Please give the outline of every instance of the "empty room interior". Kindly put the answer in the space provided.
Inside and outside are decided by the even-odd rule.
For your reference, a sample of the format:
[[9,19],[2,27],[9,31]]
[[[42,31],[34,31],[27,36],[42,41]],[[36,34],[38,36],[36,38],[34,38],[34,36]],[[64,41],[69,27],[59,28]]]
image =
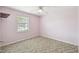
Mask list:
[[0,53],[78,53],[79,39],[79,7],[77,6],[0,6]]

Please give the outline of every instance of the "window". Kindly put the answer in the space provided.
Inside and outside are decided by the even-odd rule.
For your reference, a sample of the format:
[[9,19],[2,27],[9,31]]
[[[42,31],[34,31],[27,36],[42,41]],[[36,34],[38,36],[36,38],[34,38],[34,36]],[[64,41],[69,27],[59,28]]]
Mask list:
[[28,31],[29,29],[29,25],[28,27],[29,23],[29,17],[25,16],[27,17],[20,16],[18,17],[17,18],[17,31],[20,32]]

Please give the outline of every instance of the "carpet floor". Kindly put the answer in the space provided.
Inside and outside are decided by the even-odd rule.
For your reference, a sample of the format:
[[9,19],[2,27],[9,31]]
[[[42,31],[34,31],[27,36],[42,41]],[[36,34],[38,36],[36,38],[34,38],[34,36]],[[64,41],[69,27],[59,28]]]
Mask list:
[[27,40],[22,41],[12,44],[2,47],[2,49],[3,51],[1,52],[6,53],[77,53],[78,51],[78,47],[74,45],[67,43],[66,43],[52,39],[47,38],[43,37],[34,37],[36,38],[32,38]]

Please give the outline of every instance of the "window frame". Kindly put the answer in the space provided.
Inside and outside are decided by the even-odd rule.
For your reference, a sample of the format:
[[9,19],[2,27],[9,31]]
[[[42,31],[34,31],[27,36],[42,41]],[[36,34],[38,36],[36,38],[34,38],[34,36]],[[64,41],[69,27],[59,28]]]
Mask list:
[[[23,32],[28,32],[29,30],[29,19],[30,21],[29,16],[18,16],[16,18],[17,27],[16,25],[17,29],[16,27],[17,32],[21,33],[20,32],[22,33]],[[26,19],[27,23],[26,22],[27,26],[27,30],[20,30],[19,32],[18,28],[18,24],[21,24],[18,22],[19,18],[20,18],[23,17],[25,18],[26,17],[27,21]]]

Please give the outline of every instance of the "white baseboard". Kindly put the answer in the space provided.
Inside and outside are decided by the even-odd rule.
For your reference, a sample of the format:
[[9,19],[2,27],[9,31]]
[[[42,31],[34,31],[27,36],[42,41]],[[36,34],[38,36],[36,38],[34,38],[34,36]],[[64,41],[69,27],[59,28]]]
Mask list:
[[61,40],[58,38],[48,35],[41,34],[43,35],[40,36],[47,37],[48,38],[57,40],[63,42],[67,43],[78,46],[78,44],[77,43],[73,43],[65,40]]
[[[32,35],[34,36],[27,37],[23,39],[18,40],[11,42],[7,42],[0,46],[4,46],[15,43],[25,40],[30,39],[36,37],[38,37],[39,35]],[[78,45],[67,41],[59,40],[59,38],[56,38],[52,36],[48,35],[45,35],[44,34],[40,35],[40,36],[46,37],[48,38],[57,40],[63,42],[75,45],[79,46]]]
[[21,39],[15,41],[9,42],[4,42],[3,46],[2,44],[1,47],[4,46],[11,44],[12,44],[25,40],[29,39],[40,36],[38,35],[34,35],[32,36]]

